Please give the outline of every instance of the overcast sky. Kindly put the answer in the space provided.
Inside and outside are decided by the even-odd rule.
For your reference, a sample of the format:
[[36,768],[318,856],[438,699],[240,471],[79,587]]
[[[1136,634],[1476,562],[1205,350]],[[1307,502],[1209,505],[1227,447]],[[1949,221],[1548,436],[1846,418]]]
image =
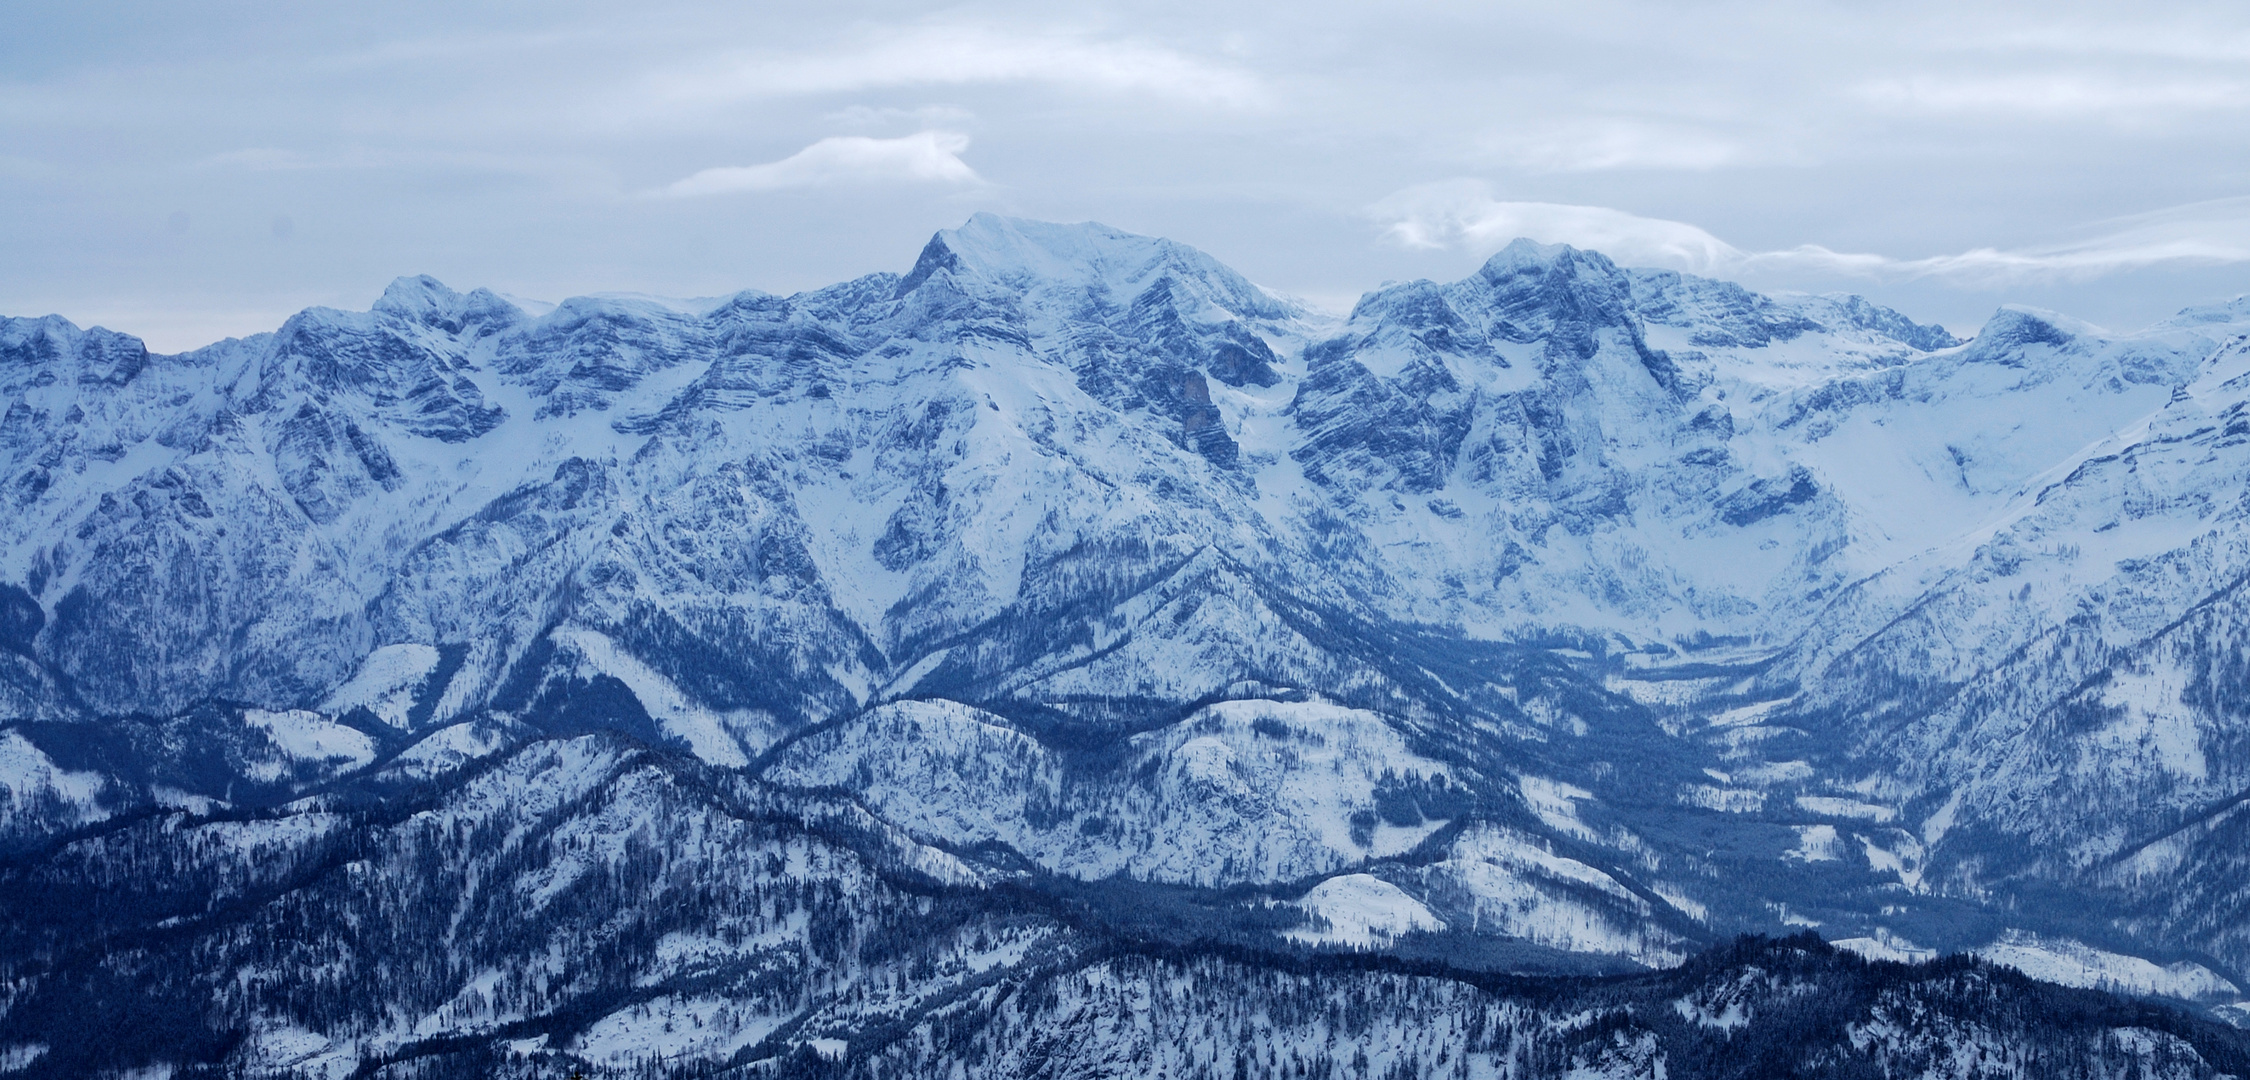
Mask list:
[[343,5],[11,0],[0,37],[0,314],[65,316],[143,335],[165,351],[273,327],[307,304],[365,308],[392,277],[413,272],[544,300],[603,290],[706,297],[751,288],[785,292],[909,265],[928,234],[984,210],[1063,221],[1091,219],[1196,245],[1274,289],[1337,305],[1390,278],[1459,278],[1517,234],[1596,247],[1624,262],[1694,270],[1770,289],[1859,292],[1967,332],[2002,302],[2038,303],[2122,330],[2250,290],[2250,5],[2235,3],[1540,2],[1397,5],[1322,3],[977,4],[938,8],[867,3],[388,3]]

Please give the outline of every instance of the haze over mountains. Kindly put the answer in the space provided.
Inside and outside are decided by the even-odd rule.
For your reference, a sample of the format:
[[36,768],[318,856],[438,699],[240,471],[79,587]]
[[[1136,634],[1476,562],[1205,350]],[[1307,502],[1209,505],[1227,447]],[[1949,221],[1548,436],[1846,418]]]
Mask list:
[[[1800,1068],[1868,1054],[1901,1068],[1963,1048],[2184,1077],[2242,1070],[2250,965],[2250,521],[2250,301],[2198,308],[2131,335],[2008,307],[1968,341],[1852,296],[1778,296],[1519,240],[1462,282],[1386,285],[1338,320],[1268,293],[1193,248],[1104,228],[980,217],[932,239],[911,267],[807,293],[683,302],[605,295],[546,305],[401,278],[368,313],[308,309],[275,332],[174,356],[54,318],[0,320],[0,1076],[201,1063],[219,1075],[486,1075],[561,1061],[596,1070],[1109,1075],[1277,1075],[1293,1062],[1428,1076],[1713,1070],[1736,1033]],[[2067,995],[2031,1030],[2020,1003],[2055,993],[1984,965],[1868,967],[1963,950],[2051,981],[2172,1000],[2181,1013]],[[1581,977],[1673,968],[1739,932],[1827,938],[1740,946],[1638,983]],[[1079,1031],[1044,1052],[1030,1029]],[[1808,1022],[1804,997],[1844,1002]]]

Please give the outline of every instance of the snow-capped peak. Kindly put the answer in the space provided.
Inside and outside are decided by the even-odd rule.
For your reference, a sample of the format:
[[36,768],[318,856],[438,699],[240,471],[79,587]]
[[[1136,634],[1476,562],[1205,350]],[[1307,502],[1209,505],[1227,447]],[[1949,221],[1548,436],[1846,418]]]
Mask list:
[[951,273],[966,287],[982,286],[999,292],[1048,295],[1085,294],[1113,304],[1128,302],[1167,277],[1237,317],[1278,319],[1290,316],[1291,310],[1207,254],[1174,241],[1126,232],[1095,222],[1060,224],[978,213],[959,229],[941,231],[932,238],[899,288],[901,296],[940,271]]

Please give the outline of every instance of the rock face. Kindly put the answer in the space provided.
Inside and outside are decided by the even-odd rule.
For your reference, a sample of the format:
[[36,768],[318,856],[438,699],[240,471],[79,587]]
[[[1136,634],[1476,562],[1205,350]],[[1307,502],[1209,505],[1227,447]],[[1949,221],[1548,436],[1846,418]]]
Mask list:
[[[1855,297],[1777,296],[1519,240],[1464,282],[1387,285],[1338,320],[1273,297],[1192,248],[1106,229],[978,217],[931,240],[911,268],[806,293],[683,303],[610,295],[545,306],[403,278],[367,313],[307,310],[276,332],[172,357],[54,318],[0,320],[0,881],[12,899],[0,970],[0,1074],[208,1062],[255,1075],[421,1069],[475,1049],[477,1076],[566,1054],[580,1068],[735,1064],[940,1071],[974,1040],[987,1063],[1035,1052],[1007,1026],[1092,1023],[1172,979],[1212,979],[1279,1003],[1259,965],[1335,949],[1555,976],[1670,966],[1735,934],[1805,928],[1878,958],[1958,951],[2248,1018],[2250,851],[2250,632],[2250,304],[2196,309],[2133,336],[2011,307],[1967,343]],[[82,1046],[65,1016],[128,1016],[127,971],[164,985],[145,1021],[193,1051]],[[1669,1035],[1617,1028],[1616,1054],[1680,1053]],[[974,999],[978,1027],[933,1043],[947,1009]],[[1128,962],[1102,951],[1121,941],[1190,952]],[[1036,985],[1051,997],[1002,1008],[977,995]]]

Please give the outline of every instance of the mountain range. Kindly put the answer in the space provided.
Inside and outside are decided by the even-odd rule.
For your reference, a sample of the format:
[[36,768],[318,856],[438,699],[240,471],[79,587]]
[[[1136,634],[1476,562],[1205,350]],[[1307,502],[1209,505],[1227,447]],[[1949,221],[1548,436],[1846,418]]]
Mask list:
[[1968,341],[1857,297],[1781,295],[1518,240],[1462,282],[1386,284],[1337,316],[1260,288],[1192,247],[1104,228],[978,216],[933,238],[910,267],[804,293],[682,301],[609,294],[546,304],[402,277],[366,312],[307,309],[273,332],[172,356],[56,317],[0,320],[0,1075],[529,1076],[557,1066],[617,1075],[1650,1075],[1974,1073],[2250,1075],[2250,700],[2250,298],[2119,335],[2044,310],[2004,307]]

